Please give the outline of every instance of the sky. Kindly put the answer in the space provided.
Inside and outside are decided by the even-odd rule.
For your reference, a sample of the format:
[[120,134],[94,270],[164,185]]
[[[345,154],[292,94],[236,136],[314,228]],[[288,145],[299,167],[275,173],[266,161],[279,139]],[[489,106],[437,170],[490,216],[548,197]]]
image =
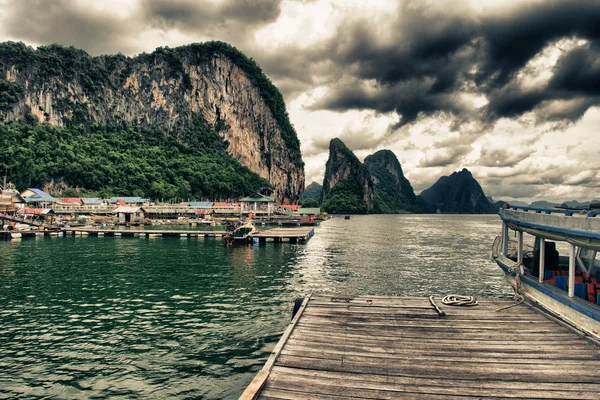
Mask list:
[[467,167],[487,194],[496,200],[553,201],[600,199],[600,0],[366,0],[0,0],[0,40],[22,41],[33,46],[55,43],[80,47],[92,55],[122,53],[131,56],[163,46],[173,47],[209,40],[227,41],[255,60],[284,95],[292,124],[298,133],[306,168],[306,181],[322,183],[330,139],[338,137],[361,159],[383,148],[394,151],[417,194],[436,182],[438,178]]

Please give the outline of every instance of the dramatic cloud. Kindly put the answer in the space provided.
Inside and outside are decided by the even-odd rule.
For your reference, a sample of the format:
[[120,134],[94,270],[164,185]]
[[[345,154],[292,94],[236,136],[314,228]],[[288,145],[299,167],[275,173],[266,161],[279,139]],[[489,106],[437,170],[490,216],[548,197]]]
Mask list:
[[[503,117],[515,117],[531,111],[548,101],[579,99],[567,109],[541,113],[538,118],[578,120],[589,107],[598,104],[599,60],[598,48],[600,11],[600,2],[587,0],[574,2],[552,0],[543,2],[528,2],[511,7],[506,7],[485,15],[479,15],[459,2],[449,10],[445,2],[436,7],[427,2],[403,1],[393,24],[393,32],[382,40],[366,21],[353,21],[341,27],[337,35],[330,41],[326,53],[336,62],[338,71],[344,71],[342,78],[338,77],[325,96],[313,105],[314,109],[323,108],[339,111],[350,109],[375,109],[382,112],[394,110],[402,117],[400,125],[414,122],[420,114],[430,114],[440,111],[448,111],[460,118],[476,116],[479,107],[461,99],[464,94],[482,95],[490,102],[481,111],[481,117],[491,122]],[[518,79],[518,74],[546,47],[564,38],[578,38],[590,41],[586,45],[567,50],[557,63],[551,80],[544,85],[529,88]]]
[[[357,130],[347,129],[337,136],[348,148],[354,152],[364,150],[372,150],[374,153],[387,140],[386,136],[375,136],[372,130],[366,129]],[[327,152],[329,148],[329,144],[332,138],[315,138],[312,141],[308,149],[303,152],[304,157],[309,157]]]
[[513,167],[520,162],[528,158],[533,152],[533,150],[527,150],[520,152],[510,151],[506,149],[482,149],[477,164],[482,166],[493,167]]
[[58,43],[64,45],[72,45],[85,50],[93,54],[110,53],[121,51],[126,53],[136,50],[130,38],[140,26],[136,21],[122,16],[108,9],[98,9],[82,5],[79,1],[69,0],[55,0],[51,1],[37,0],[8,0],[3,6],[3,11],[0,15],[1,27],[2,32],[10,38],[24,41],[30,44],[45,44]]
[[426,150],[424,156],[419,162],[418,166],[423,168],[442,167],[458,164],[462,157],[464,156],[472,150],[471,146],[458,145],[460,146],[449,147],[440,149],[434,149]]
[[219,37],[223,40],[231,40],[238,37],[239,44],[244,43],[253,37],[252,32],[260,26],[276,20],[280,14],[280,1],[266,0],[225,0],[220,2],[188,0],[142,0],[140,8],[141,18],[146,21],[153,27],[166,31],[174,29],[190,33],[202,34],[212,37]]

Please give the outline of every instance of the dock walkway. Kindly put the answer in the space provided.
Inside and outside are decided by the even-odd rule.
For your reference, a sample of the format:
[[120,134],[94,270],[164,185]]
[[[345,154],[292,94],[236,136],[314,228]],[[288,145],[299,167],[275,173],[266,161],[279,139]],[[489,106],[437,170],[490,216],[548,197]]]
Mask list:
[[284,241],[285,240],[294,243],[304,243],[310,239],[314,234],[314,227],[299,227],[295,228],[276,228],[263,231],[259,231],[259,233],[253,235],[254,238],[258,238],[260,242],[271,240],[278,242]]
[[501,311],[496,310],[516,303],[510,300],[490,299],[479,300],[480,305],[473,307],[444,306],[438,298],[433,301],[446,315],[440,315],[428,298],[394,297],[348,297],[320,295],[306,298],[262,370],[257,375],[239,399],[322,399],[463,399],[600,399],[600,346],[524,303]]
[[[184,238],[207,237],[212,237],[221,238],[228,232],[222,231],[180,230],[135,229],[123,228],[99,228],[73,227],[71,228],[60,228],[64,234],[83,235],[116,236],[156,237],[180,237]],[[314,227],[298,227],[296,228],[279,228],[260,231],[252,236],[260,242],[272,241],[277,242],[287,241],[291,243],[304,243],[310,239],[314,234]]]
[[95,228],[74,227],[70,228],[60,228],[66,234],[81,234],[107,236],[139,236],[158,237],[162,236],[167,237],[221,237],[227,233],[224,231],[212,231],[190,230],[177,230],[155,229],[150,229],[108,228]]

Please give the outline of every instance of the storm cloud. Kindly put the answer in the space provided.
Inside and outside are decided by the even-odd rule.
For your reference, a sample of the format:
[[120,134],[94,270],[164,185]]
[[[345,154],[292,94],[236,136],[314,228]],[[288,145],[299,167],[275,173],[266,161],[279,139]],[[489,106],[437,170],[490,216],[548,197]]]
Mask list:
[[0,18],[3,34],[30,44],[44,44],[59,43],[63,45],[72,45],[85,50],[93,54],[97,54],[136,51],[135,46],[130,39],[141,26],[136,22],[106,10],[96,10],[73,0],[55,0],[51,1],[37,0],[8,0],[4,5]]
[[234,28],[247,28],[251,31],[257,27],[276,20],[280,14],[280,1],[268,0],[227,0],[216,3],[209,1],[183,0],[142,0],[141,5],[141,17],[152,25],[165,30],[176,28],[187,31],[204,33],[216,30],[223,32],[229,32],[240,36],[249,32],[241,31],[230,31]]
[[[600,32],[600,2],[588,0],[573,2],[552,0],[543,2],[529,2],[510,7],[505,7],[490,14],[480,15],[461,6],[451,11],[444,1],[434,5],[428,2],[404,1],[393,23],[391,37],[380,39],[374,29],[368,29],[368,21],[355,21],[343,26],[327,47],[327,53],[336,63],[338,71],[346,71],[329,90],[325,96],[313,105],[314,109],[324,108],[340,112],[349,109],[374,109],[381,112],[396,111],[401,118],[399,126],[413,122],[421,115],[429,115],[441,111],[452,112],[456,117],[480,118],[488,123],[504,117],[512,118],[536,110],[554,101],[572,101],[566,109],[539,113],[539,119],[560,119],[577,120],[591,106],[599,104],[600,58],[598,53]],[[555,66],[550,80],[532,88],[527,86],[528,76],[518,76],[527,65],[547,47],[564,38],[582,39],[586,43],[566,50]],[[484,96],[489,103],[480,109],[464,100],[464,94]],[[368,89],[363,86],[368,81]]]

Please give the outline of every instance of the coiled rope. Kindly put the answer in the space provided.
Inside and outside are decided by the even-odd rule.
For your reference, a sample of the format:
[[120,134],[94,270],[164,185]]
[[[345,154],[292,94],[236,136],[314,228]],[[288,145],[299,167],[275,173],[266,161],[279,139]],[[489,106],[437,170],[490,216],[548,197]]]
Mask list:
[[476,301],[474,296],[449,295],[443,297],[442,302],[443,304],[451,306],[477,306],[478,302]]

